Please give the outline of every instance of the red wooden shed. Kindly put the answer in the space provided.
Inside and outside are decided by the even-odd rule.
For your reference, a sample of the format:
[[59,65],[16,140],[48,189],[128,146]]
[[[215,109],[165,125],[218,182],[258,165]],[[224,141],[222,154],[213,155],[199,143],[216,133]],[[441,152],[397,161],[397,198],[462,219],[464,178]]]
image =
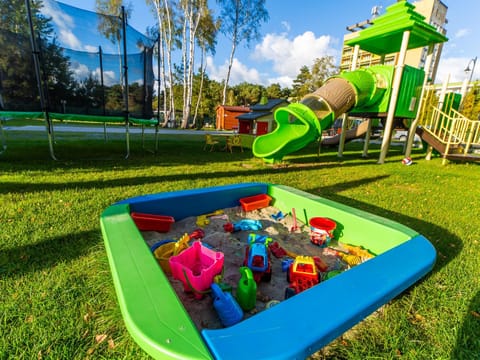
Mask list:
[[238,129],[239,125],[238,121],[237,116],[250,112],[250,108],[245,106],[234,106],[220,105],[216,107],[216,129],[221,130],[229,130]]

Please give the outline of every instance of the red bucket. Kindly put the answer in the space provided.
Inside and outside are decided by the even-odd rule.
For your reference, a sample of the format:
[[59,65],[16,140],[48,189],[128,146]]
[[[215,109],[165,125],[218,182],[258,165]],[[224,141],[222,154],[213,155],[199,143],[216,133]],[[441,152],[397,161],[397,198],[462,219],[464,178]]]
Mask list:
[[310,219],[309,223],[310,227],[310,238],[312,243],[321,247],[325,247],[329,245],[330,241],[334,238],[333,232],[336,227],[336,222],[330,219],[322,217],[315,217]]

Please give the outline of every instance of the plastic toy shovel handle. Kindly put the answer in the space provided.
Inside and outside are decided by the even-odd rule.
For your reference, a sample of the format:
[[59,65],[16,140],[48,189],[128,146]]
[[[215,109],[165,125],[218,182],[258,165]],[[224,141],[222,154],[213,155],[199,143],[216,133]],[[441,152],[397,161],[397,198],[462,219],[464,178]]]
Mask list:
[[250,268],[246,267],[240,267],[239,270],[241,277],[237,289],[237,299],[240,306],[243,310],[248,311],[253,309],[256,305],[256,296],[257,288],[255,280],[252,272]]
[[235,300],[230,293],[224,293],[216,283],[212,283],[211,287],[214,297],[213,305],[223,325],[226,327],[233,325],[241,321],[243,317],[243,312],[239,305]]
[[212,283],[211,285],[211,289],[213,294],[213,298],[219,300],[224,300],[224,294],[220,287],[215,283]]
[[245,280],[246,277],[247,283],[249,283],[254,280],[252,271],[247,267],[243,266],[239,269],[241,276],[242,280]]

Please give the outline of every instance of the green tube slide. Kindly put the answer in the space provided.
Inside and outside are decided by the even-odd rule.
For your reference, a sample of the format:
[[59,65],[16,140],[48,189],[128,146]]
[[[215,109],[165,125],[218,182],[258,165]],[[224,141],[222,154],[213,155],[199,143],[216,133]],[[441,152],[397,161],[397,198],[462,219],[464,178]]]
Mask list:
[[[277,125],[276,129],[272,132],[256,138],[253,145],[253,154],[257,157],[263,158],[265,162],[272,163],[279,161],[287,154],[300,150],[320,136],[322,127],[320,125],[314,112],[307,106],[301,103],[293,103],[285,107],[276,110],[274,116]],[[321,121],[327,127],[332,125],[334,119],[332,111],[326,113]]]
[[277,126],[273,132],[257,137],[253,143],[252,149],[254,156],[261,158],[268,163],[273,163],[282,160],[284,156],[299,150],[321,137],[322,130],[329,128],[337,117],[357,106],[371,106],[383,98],[388,82],[380,71],[375,71],[371,69],[362,69],[343,73],[328,79],[324,85],[311,94],[304,97],[300,103],[293,103],[285,107],[277,109],[273,115]]

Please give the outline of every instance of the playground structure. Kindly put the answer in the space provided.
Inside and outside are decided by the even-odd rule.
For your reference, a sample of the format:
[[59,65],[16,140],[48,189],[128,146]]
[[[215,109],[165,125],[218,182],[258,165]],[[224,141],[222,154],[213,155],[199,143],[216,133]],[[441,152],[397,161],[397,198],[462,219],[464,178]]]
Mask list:
[[[415,283],[432,269],[436,256],[435,250],[427,239],[412,229],[390,220],[286,186],[263,183],[243,183],[199,189],[194,189],[141,196],[121,201],[108,207],[101,216],[101,228],[119,304],[127,329],[138,344],[153,358],[202,359],[224,359],[269,358],[282,359],[305,358],[324,346]],[[241,208],[240,199],[263,196],[271,199],[274,207],[285,213],[294,207],[298,214],[328,214],[342,229],[338,236],[344,243],[365,249],[376,256],[316,285],[226,328],[197,328],[162,268],[157,262],[132,218],[131,213],[167,214],[177,221],[229,208]],[[340,311],[325,311],[324,303],[332,300]],[[243,266],[241,254],[238,267]]]
[[[357,36],[345,43],[354,47],[352,66],[351,71],[342,73],[327,80],[325,84],[312,94],[308,95],[298,104],[292,104],[275,112],[276,129],[271,133],[257,138],[253,145],[253,153],[267,162],[280,161],[286,155],[304,147],[321,136],[322,130],[328,128],[339,115],[344,117],[338,153],[342,157],[346,133],[346,119],[349,114],[369,118],[368,130],[365,134],[364,157],[367,153],[372,118],[384,118],[384,133],[378,162],[383,163],[387,155],[395,119],[411,119],[410,133],[407,143],[407,154],[411,151],[414,133],[418,123],[418,107],[427,84],[429,71],[435,44],[446,41],[446,37],[424,21],[424,17],[414,11],[414,6],[406,1],[400,1],[386,8],[386,13],[374,19],[373,25],[358,32]],[[366,69],[355,70],[360,48],[382,56],[391,53],[398,53],[395,67],[382,65]],[[418,69],[405,65],[406,50],[425,46],[428,47],[425,69]]]
[[[276,111],[275,116],[278,126],[272,133],[256,138],[253,147],[254,155],[264,158],[268,162],[274,162],[282,159],[284,155],[298,150],[319,137],[323,129],[330,127],[335,119],[348,111],[375,116],[386,113],[390,107],[390,101],[394,88],[390,85],[394,76],[394,66],[379,65],[343,73],[328,79],[324,85],[313,93],[304,97],[300,103],[295,103]],[[402,73],[402,87],[397,95],[395,110],[391,115],[400,118],[415,118],[418,103],[414,100],[419,98],[424,75],[423,71],[409,66],[405,66]],[[345,140],[346,132],[343,128],[341,139]],[[363,126],[364,132],[369,132],[370,126]]]

